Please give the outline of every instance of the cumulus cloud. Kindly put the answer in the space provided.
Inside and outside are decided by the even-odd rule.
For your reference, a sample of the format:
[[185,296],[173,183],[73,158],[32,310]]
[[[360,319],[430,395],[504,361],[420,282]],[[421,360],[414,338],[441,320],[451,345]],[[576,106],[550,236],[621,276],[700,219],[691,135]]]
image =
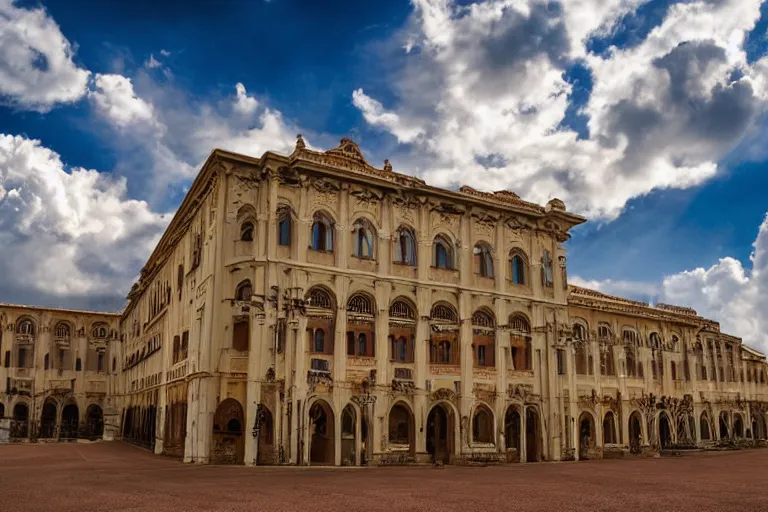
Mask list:
[[40,141],[0,133],[0,246],[7,248],[0,260],[0,273],[3,277],[3,285],[0,289],[0,300],[116,310],[121,306],[132,280],[158,240],[169,218],[151,211],[146,202],[126,198],[126,181],[92,170],[73,168],[67,172],[58,154],[41,145]]
[[100,114],[121,129],[133,124],[142,123],[152,124],[154,120],[154,111],[152,105],[138,97],[135,93],[131,80],[121,75],[113,74],[96,74],[94,81],[94,90],[88,92],[89,97]]
[[745,343],[768,354],[768,317],[764,314],[768,309],[768,214],[758,229],[748,269],[736,258],[726,256],[708,268],[701,267],[665,276],[661,282],[650,282],[619,280],[592,280],[574,276],[569,279],[570,284],[600,291],[608,294],[655,303],[659,302],[695,308],[699,315],[719,322],[722,331],[742,338]]
[[698,268],[665,277],[662,284],[662,297],[665,302],[690,306],[695,308],[700,314],[719,321],[722,329],[726,332],[742,337],[745,342],[768,354],[768,318],[765,313],[768,309],[768,215],[759,228],[750,259],[750,268],[745,268],[740,261],[730,257],[724,257],[709,268]]
[[236,83],[236,96],[234,104],[234,110],[239,113],[245,115],[252,115],[258,109],[259,103],[254,97],[248,96],[245,87],[242,83]]
[[[646,2],[642,0],[576,0],[567,2],[492,0],[464,5],[452,0],[415,0],[411,22],[396,45],[402,65],[388,78],[395,100],[388,106],[357,88],[351,98],[369,124],[392,134],[406,149],[409,169],[437,186],[453,186],[464,183],[483,189],[511,189],[538,203],[559,196],[572,209],[593,217],[612,218],[621,213],[628,200],[656,189],[692,187],[717,174],[719,162],[751,134],[766,105],[765,62],[748,65],[743,48],[745,36],[760,16],[760,0],[696,0],[671,6],[661,24],[637,45],[623,49],[613,48],[600,55],[589,54],[586,47],[588,38],[611,34],[620,18]],[[575,109],[571,104],[572,85],[567,74],[577,62],[590,73],[592,84],[590,97]],[[586,137],[568,126],[574,111],[587,118]]]
[[0,101],[18,108],[47,112],[57,104],[74,102],[82,98],[86,92],[90,72],[77,66],[73,60],[74,49],[53,19],[41,8],[26,9],[16,6],[12,0],[0,0]]

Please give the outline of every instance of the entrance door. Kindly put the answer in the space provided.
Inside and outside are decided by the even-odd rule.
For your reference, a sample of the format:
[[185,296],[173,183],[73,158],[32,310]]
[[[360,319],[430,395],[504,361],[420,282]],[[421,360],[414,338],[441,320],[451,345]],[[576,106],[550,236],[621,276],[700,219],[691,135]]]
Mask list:
[[538,413],[531,408],[527,408],[526,415],[526,458],[527,462],[540,462],[540,457],[539,447],[540,445],[540,435]]
[[432,456],[434,462],[440,461],[446,464],[450,462],[452,431],[453,427],[450,414],[448,414],[443,406],[438,404],[430,411],[427,421],[427,450]]
[[669,447],[672,443],[671,427],[668,419],[667,414],[661,413],[659,417],[659,440],[661,448],[665,448]]
[[594,431],[592,417],[589,413],[582,413],[579,424],[579,460],[587,460],[589,457],[589,450],[593,444],[593,439]]

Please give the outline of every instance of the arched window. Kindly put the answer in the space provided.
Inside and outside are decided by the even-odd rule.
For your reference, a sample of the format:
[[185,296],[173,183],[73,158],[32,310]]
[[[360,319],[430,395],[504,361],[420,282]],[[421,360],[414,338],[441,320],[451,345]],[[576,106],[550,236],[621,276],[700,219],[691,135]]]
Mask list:
[[68,324],[64,322],[59,322],[55,328],[55,338],[66,339],[70,338],[70,328]]
[[[291,246],[291,214],[290,209],[284,207],[279,209],[278,210],[278,244],[282,246]],[[313,227],[313,234],[314,232],[314,225]]]
[[407,302],[403,300],[394,300],[391,306],[389,314],[390,318],[395,318],[405,320],[410,320],[415,321],[416,317],[415,312],[412,306]]
[[313,350],[314,352],[323,353],[325,346],[324,347],[325,339],[325,333],[323,329],[316,329],[314,333],[314,338],[313,343],[314,341]]
[[415,236],[412,230],[407,227],[400,227],[396,233],[396,246],[394,252],[394,261],[400,263],[412,266],[416,265],[416,245]]
[[635,361],[634,348],[633,346],[625,346],[625,353],[627,376],[630,377],[635,377],[637,373],[636,365]]
[[573,326],[573,336],[574,340],[579,341],[586,341],[588,337],[587,336],[587,329],[585,325],[577,322]]
[[630,329],[624,329],[622,333],[622,338],[624,342],[632,345],[636,345],[638,339],[637,334],[634,330]]
[[522,252],[514,250],[511,256],[511,279],[514,284],[526,285],[527,277],[527,260]]
[[252,286],[250,280],[246,279],[238,284],[235,293],[235,299],[239,301],[246,301],[250,300],[253,293]]
[[476,410],[473,419],[472,427],[473,441],[477,443],[493,443],[493,420],[490,412],[485,406],[479,406]]
[[485,244],[479,244],[474,247],[473,252],[475,263],[475,272],[481,276],[490,278],[494,277],[493,260],[492,252],[489,246]]
[[319,251],[333,252],[333,224],[329,218],[322,213],[316,213],[313,220],[312,231],[311,249]]
[[542,261],[542,282],[545,287],[552,287],[554,283],[553,282],[553,266],[551,254],[548,250],[545,250],[543,254]]
[[609,340],[612,336],[611,330],[609,326],[605,324],[601,324],[599,325],[598,326],[598,338],[601,340]]
[[671,347],[674,352],[678,352],[679,350],[679,337],[676,335],[672,335],[672,339],[671,343],[672,347]]
[[509,317],[511,356],[514,370],[532,370],[532,347],[530,335],[531,329],[528,319],[521,314],[514,314]]
[[477,366],[491,367],[495,366],[495,321],[491,313],[482,310],[478,310],[473,314],[472,318],[473,336],[472,343],[475,354],[475,362]]
[[367,259],[374,259],[374,239],[375,231],[370,222],[365,219],[359,219],[354,223],[353,254],[355,257]]
[[433,246],[434,248],[434,259],[433,263],[435,267],[445,269],[454,269],[454,255],[452,243],[443,235],[438,235],[434,240]]
[[107,337],[108,330],[106,324],[96,324],[92,329],[92,338],[100,338],[102,339]]
[[659,334],[655,332],[652,332],[649,337],[650,344],[651,348],[656,349],[658,349],[657,350],[661,348],[661,342]]
[[240,240],[245,242],[249,242],[253,241],[254,226],[252,221],[246,221],[241,225],[240,230]]
[[25,319],[20,321],[17,328],[17,333],[21,334],[34,335],[35,331],[34,323],[30,319]]

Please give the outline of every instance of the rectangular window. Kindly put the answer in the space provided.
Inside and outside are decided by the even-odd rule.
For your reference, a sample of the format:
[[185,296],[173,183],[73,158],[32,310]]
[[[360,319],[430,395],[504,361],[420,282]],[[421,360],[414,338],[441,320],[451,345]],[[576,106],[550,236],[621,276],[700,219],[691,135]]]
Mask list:
[[355,354],[355,336],[353,331],[349,331],[348,333],[347,331],[347,355],[352,356],[356,355]]
[[477,357],[479,366],[485,366],[486,364],[486,346],[482,345],[481,344],[478,348]]
[[408,368],[395,368],[395,377],[396,379],[405,380],[412,380],[412,370]]
[[329,365],[329,361],[322,359],[317,359],[313,358],[311,361],[311,369],[315,371],[330,372]]
[[556,354],[557,360],[557,373],[560,375],[565,375],[566,371],[566,364],[565,351],[561,349],[558,349]]
[[249,347],[249,321],[247,320],[239,320],[234,323],[233,330],[233,335],[232,348],[239,351],[247,351]]
[[26,348],[19,348],[18,353],[18,358],[17,367],[20,368],[26,368],[27,360],[27,352]]
[[97,372],[102,373],[100,372],[104,372],[104,355],[103,351],[98,353],[97,366]]
[[5,368],[9,368],[10,366],[11,357],[11,353],[10,351],[6,351],[5,354],[5,359],[4,364]]
[[182,360],[186,359],[188,355],[189,332],[190,331],[183,331],[182,338],[179,358]]
[[290,218],[287,216],[280,220],[279,226],[278,237],[278,241],[279,245],[286,246],[291,246],[291,227]]

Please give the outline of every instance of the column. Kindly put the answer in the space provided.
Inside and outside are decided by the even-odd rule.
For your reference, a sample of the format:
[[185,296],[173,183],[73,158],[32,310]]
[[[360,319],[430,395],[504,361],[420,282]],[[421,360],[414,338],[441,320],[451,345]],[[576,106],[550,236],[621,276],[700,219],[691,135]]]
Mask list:
[[[248,360],[248,376],[246,393],[245,416],[245,425],[243,425],[243,435],[245,440],[244,465],[255,465],[258,459],[258,440],[251,434],[256,421],[257,406],[261,401],[261,385],[263,377],[262,359],[263,353],[270,346],[274,336],[275,320],[275,315],[269,310],[269,320],[255,321],[252,314],[250,320],[251,324]],[[279,410],[273,410],[273,421],[279,421]]]

